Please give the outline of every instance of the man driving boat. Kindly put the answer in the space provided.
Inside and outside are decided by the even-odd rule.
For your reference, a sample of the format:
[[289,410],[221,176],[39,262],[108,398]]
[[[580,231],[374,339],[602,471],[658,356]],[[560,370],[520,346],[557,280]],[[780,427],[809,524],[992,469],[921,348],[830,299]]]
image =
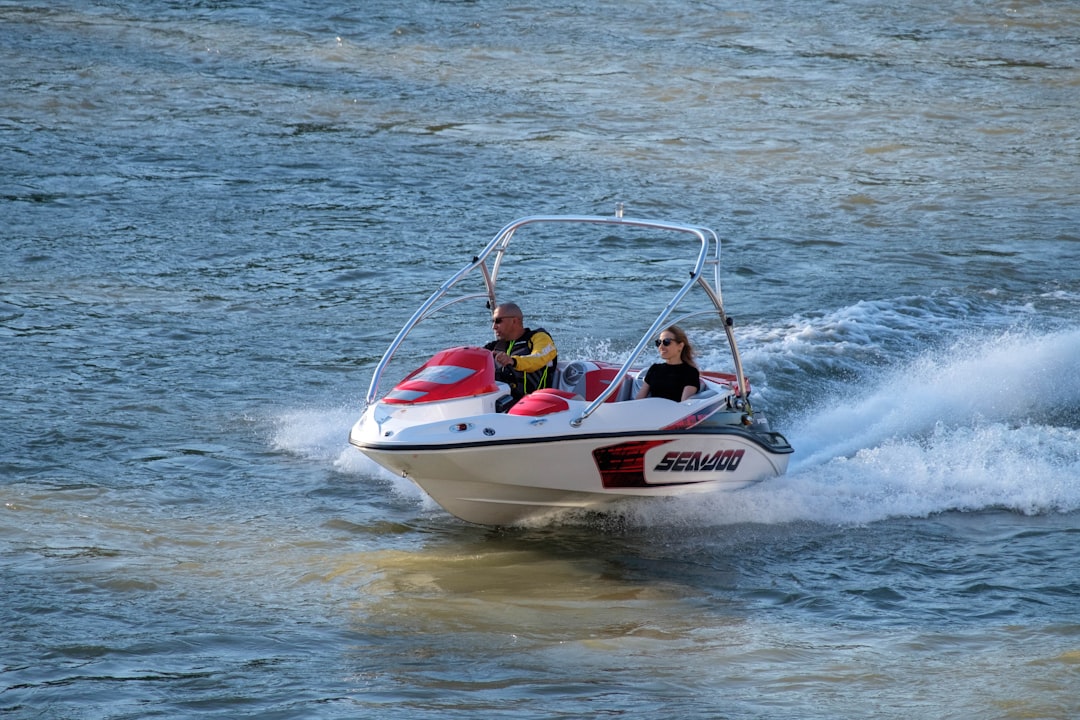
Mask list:
[[558,361],[556,345],[550,335],[543,328],[531,329],[524,327],[522,310],[514,303],[501,303],[493,310],[492,325],[496,340],[484,345],[485,349],[492,351],[496,367],[496,379],[509,384],[513,398],[517,400],[529,393],[541,388],[551,387]]

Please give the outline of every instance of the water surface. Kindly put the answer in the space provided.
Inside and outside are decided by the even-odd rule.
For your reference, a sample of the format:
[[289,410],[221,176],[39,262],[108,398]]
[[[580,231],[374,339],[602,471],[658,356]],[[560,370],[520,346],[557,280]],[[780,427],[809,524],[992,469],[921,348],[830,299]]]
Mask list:
[[[155,1],[82,3],[0,2],[0,207],[4,252],[0,258],[0,609],[0,709],[10,718],[377,717],[1065,718],[1078,715],[1080,578],[1074,560],[1080,524],[1080,250],[1076,119],[1080,10],[1073,2],[960,1],[921,6],[871,2],[631,3],[369,2],[355,8],[314,1],[276,0],[258,6]],[[462,524],[346,445],[374,367],[395,332],[430,291],[515,216],[538,213],[611,213],[619,201],[632,213],[714,226],[724,239],[723,287],[758,403],[797,448],[789,475],[733,495],[643,504],[501,531]],[[506,290],[557,337],[563,356],[619,357],[651,320],[678,250],[614,237],[558,254],[538,253]],[[487,312],[479,305],[447,314],[443,324],[454,343],[488,340]],[[407,365],[446,340],[437,326],[402,353]],[[707,365],[724,365],[718,332],[694,335]]]

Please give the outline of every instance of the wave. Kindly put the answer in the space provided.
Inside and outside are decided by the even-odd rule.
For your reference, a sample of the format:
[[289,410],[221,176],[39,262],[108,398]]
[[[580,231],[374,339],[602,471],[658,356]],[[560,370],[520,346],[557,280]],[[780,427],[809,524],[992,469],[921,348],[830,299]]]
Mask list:
[[348,443],[348,436],[351,426],[359,419],[361,408],[357,407],[295,409],[282,412],[274,419],[274,430],[271,445],[277,450],[325,465],[335,471],[351,477],[376,478],[389,486],[393,493],[408,500],[413,500],[427,509],[433,509],[438,506],[419,488],[411,482],[394,474],[378,465]]
[[1022,513],[1069,512],[1080,509],[1080,377],[1074,359],[1080,356],[1080,329],[1046,334],[1007,332],[991,338],[959,342],[940,352],[928,352],[883,376],[868,389],[836,398],[783,428],[796,450],[788,476],[756,487],[739,499],[738,517],[766,522],[797,520],[861,522],[898,516],[922,516],[941,511],[1004,508]]
[[941,353],[932,350],[886,375],[867,392],[854,391],[807,415],[789,426],[787,434],[797,449],[796,467],[810,466],[897,438],[918,437],[940,427],[980,426],[990,423],[1007,423],[1034,426],[1062,423],[1073,427],[1080,422],[1080,373],[1076,372],[1075,358],[1080,357],[1080,329],[1043,335],[1007,332],[989,339],[960,341]]

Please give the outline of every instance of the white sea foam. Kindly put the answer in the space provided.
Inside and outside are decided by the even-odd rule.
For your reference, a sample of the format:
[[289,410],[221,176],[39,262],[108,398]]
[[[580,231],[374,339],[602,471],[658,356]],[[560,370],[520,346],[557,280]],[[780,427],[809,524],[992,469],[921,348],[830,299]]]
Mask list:
[[1075,330],[1045,335],[1006,333],[987,339],[957,343],[944,352],[928,352],[907,365],[890,372],[867,391],[852,390],[850,396],[829,403],[798,420],[785,432],[798,449],[793,466],[797,468],[812,466],[899,438],[919,437],[938,427],[979,427],[989,422],[1042,425],[1047,415],[1071,409],[1080,413],[1080,373],[1076,372],[1075,358],[1080,357],[1080,331]]
[[788,475],[733,495],[718,496],[696,511],[718,522],[809,520],[831,522],[865,522],[895,516],[922,516],[936,512],[1000,507],[1024,513],[1067,512],[1080,509],[1080,379],[1074,360],[1080,356],[1080,330],[1041,335],[1008,333],[982,340],[958,343],[943,352],[925,354],[904,367],[884,375],[876,385],[809,413],[784,431],[796,450]]
[[376,478],[388,484],[397,495],[416,500],[426,506],[435,506],[424,493],[411,482],[381,467],[349,444],[347,439],[351,427],[359,417],[360,408],[293,410],[283,413],[277,418],[273,444],[276,449],[326,464],[347,475]]

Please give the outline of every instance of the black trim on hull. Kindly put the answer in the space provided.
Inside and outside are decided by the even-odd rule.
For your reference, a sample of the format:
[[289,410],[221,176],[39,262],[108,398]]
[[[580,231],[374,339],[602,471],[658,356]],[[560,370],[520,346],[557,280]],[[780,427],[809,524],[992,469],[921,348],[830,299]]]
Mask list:
[[758,433],[748,431],[735,427],[713,427],[711,428],[692,428],[675,432],[661,430],[626,433],[599,433],[575,435],[563,435],[540,438],[520,438],[500,440],[493,439],[482,441],[452,444],[424,444],[402,445],[376,443],[368,444],[350,443],[362,451],[369,450],[387,453],[408,453],[459,450],[498,446],[546,444],[562,442],[612,439],[629,440],[642,437],[655,438],[675,438],[691,435],[728,435],[737,436],[754,443],[771,454],[792,454],[793,449],[784,436],[778,432]]

